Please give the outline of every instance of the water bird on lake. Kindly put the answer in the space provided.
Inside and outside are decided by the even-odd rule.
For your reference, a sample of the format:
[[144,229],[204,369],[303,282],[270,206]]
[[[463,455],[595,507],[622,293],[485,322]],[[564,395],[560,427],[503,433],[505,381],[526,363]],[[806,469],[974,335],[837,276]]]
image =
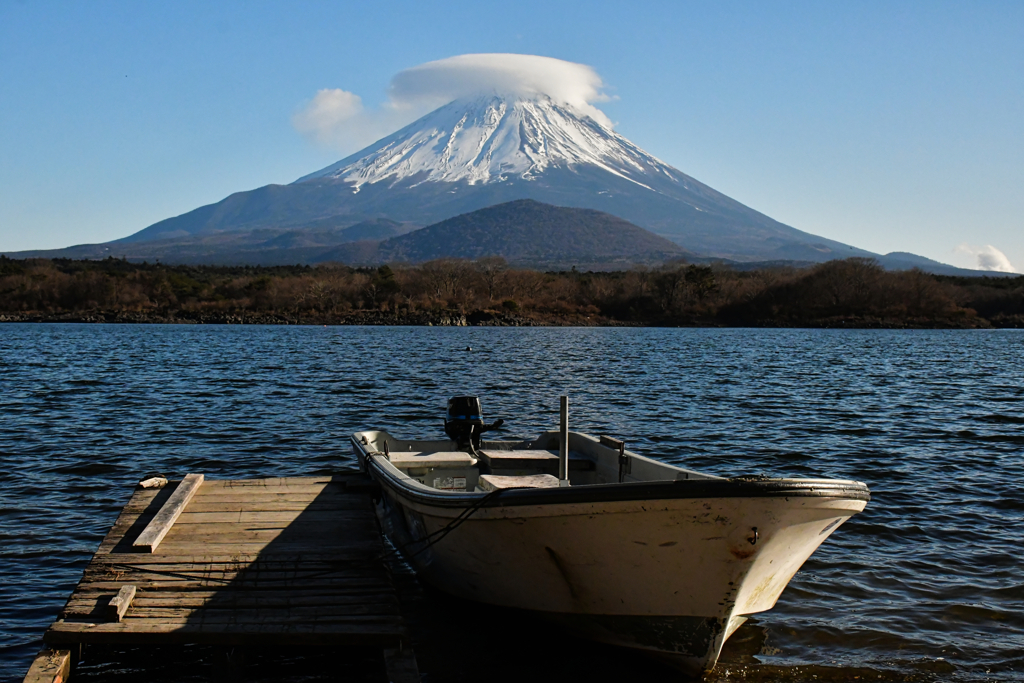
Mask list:
[[725,641],[752,614],[770,609],[803,563],[843,522],[864,509],[870,497],[866,484],[850,480],[750,477],[723,478],[664,463],[627,451],[623,441],[568,431],[568,398],[562,396],[560,429],[526,440],[482,440],[483,433],[500,427],[504,422],[486,423],[477,397],[450,398],[443,440],[404,440],[378,430],[356,432],[351,441],[360,464],[382,487],[378,510],[385,532],[423,579],[451,595],[494,605],[535,611],[595,640],[646,651],[696,676],[714,667]]

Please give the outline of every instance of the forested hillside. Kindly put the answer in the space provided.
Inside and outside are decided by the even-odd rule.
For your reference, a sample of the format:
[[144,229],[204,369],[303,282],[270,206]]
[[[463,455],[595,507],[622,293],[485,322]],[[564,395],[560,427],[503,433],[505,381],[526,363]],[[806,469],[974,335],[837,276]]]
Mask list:
[[638,267],[620,272],[545,272],[510,268],[502,258],[440,259],[410,267],[353,268],[337,264],[285,267],[170,266],[122,261],[16,260],[0,257],[0,321],[224,322],[336,324],[657,325],[668,326],[1024,327],[1024,278],[955,278],[914,271],[887,271],[865,258],[834,261],[803,269],[779,268],[748,271],[678,262],[655,268]]

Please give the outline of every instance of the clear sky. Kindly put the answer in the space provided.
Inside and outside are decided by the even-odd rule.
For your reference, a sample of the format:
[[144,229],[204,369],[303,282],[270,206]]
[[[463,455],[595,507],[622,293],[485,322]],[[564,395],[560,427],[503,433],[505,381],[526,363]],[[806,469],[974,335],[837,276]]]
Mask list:
[[590,65],[616,99],[599,105],[625,137],[702,182],[792,227],[882,253],[905,250],[966,267],[977,265],[969,251],[992,245],[1024,272],[1024,2],[899,2],[559,2],[555,0],[408,2],[60,2],[0,0],[0,251],[51,248],[115,239],[238,191],[297,179],[356,150],[319,148],[297,132],[291,120],[322,88],[338,88],[357,94],[369,109],[386,101],[388,83],[397,72],[425,62],[466,53],[505,52],[543,55]]

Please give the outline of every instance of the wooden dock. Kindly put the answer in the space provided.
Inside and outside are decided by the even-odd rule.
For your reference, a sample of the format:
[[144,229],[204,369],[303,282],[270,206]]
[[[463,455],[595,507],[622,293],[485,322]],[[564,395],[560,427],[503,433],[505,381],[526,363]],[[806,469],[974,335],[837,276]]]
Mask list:
[[389,679],[395,683],[420,680],[385,556],[385,549],[371,499],[373,484],[366,476],[355,473],[335,476],[245,480],[205,480],[196,474],[160,489],[138,488],[101,544],[59,616],[44,634],[45,645],[25,681],[65,681],[69,675],[69,653],[84,644],[135,645],[192,644],[324,644],[381,647]]

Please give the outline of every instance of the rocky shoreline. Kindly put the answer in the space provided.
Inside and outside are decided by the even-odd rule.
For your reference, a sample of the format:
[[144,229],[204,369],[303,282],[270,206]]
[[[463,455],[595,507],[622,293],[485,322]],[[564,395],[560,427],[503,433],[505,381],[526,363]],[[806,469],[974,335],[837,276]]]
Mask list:
[[[533,326],[545,324],[523,316],[485,311],[476,311],[469,314],[455,311],[394,313],[379,311],[359,311],[341,315],[280,314],[274,313],[186,311],[152,312],[122,311],[89,311],[69,313],[54,313],[0,314],[0,323],[81,323],[148,324],[281,325],[354,325],[405,326]],[[567,322],[563,324],[576,325],[580,322]]]

